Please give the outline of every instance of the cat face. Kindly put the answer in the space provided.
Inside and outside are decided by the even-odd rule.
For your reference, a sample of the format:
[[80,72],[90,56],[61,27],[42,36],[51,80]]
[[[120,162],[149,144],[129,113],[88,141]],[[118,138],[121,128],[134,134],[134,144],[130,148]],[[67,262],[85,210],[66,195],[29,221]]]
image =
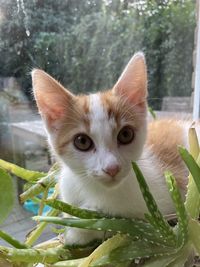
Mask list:
[[66,165],[83,181],[99,183],[107,187],[112,187],[117,185],[124,180],[131,168],[131,161],[136,160],[140,157],[145,140],[146,132],[146,102],[147,88],[146,67],[143,54],[137,53],[131,60],[114,87],[110,91],[87,95],[80,95],[76,96],[72,94],[46,73],[40,70],[33,70],[33,84],[36,101],[47,129],[49,138],[49,142],[58,159],[65,165]]

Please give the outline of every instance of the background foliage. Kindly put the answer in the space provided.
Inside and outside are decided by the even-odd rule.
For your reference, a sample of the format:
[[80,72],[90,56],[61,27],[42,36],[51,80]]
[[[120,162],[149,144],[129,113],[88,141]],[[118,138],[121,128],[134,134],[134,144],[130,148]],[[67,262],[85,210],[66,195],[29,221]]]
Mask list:
[[39,0],[26,1],[20,0],[0,0],[0,76],[14,76],[19,78],[25,93],[29,94],[31,85],[29,71],[34,67],[39,67],[47,71],[75,92],[94,91],[111,87],[114,83],[128,60],[135,51],[142,50],[146,54],[149,72],[150,103],[156,109],[160,108],[161,103],[160,99],[164,96],[170,95],[186,96],[191,95],[192,58],[195,22],[195,0],[154,0],[148,1],[118,0],[106,0],[102,1],[94,0],[83,1],[79,0],[47,0],[43,1]]

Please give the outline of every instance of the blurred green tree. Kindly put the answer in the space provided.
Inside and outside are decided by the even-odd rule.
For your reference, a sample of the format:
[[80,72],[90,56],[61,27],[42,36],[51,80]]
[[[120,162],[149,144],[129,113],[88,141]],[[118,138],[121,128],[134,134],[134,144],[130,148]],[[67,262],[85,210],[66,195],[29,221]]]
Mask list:
[[149,74],[149,99],[152,106],[158,110],[161,106],[161,100],[163,96],[172,95],[186,96],[191,94],[192,58],[195,21],[195,0],[167,0],[163,1],[155,0],[148,1],[118,0],[106,0],[102,1],[94,0],[83,1],[79,0],[60,0],[56,1],[50,0],[43,1],[39,0],[28,1],[18,0],[0,0],[0,76],[14,76],[19,78],[26,94],[30,90],[31,84],[29,72],[33,67],[39,67],[48,72],[67,86],[77,92],[94,91],[111,87],[118,77],[128,60],[135,51],[141,50],[145,52],[147,59]]

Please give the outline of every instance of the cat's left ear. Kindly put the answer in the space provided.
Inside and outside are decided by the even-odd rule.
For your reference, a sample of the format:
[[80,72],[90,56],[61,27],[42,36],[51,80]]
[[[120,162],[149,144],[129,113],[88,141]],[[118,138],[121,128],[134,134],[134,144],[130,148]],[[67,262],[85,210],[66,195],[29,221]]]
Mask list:
[[137,52],[131,59],[115,85],[113,88],[114,93],[117,95],[121,97],[125,97],[130,103],[137,106],[144,107],[146,106],[147,90],[147,71],[145,59],[144,54],[141,52]]
[[48,130],[51,131],[58,129],[62,123],[62,121],[66,116],[69,113],[73,110],[72,106],[74,98],[73,94],[72,94],[53,78],[45,72],[39,69],[34,69],[32,72],[32,77],[33,91],[36,102],[41,116],[45,123]]

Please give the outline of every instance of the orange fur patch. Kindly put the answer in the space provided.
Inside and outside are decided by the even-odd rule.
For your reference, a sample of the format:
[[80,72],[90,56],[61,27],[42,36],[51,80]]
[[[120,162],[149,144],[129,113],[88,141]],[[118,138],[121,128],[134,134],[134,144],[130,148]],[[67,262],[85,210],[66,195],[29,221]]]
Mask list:
[[145,112],[146,110],[144,108],[144,112],[140,112],[140,110],[138,110],[137,106],[131,105],[129,101],[124,97],[120,97],[114,94],[112,90],[107,90],[109,91],[102,92],[101,95],[101,100],[104,107],[108,114],[108,118],[114,117],[116,121],[117,125],[117,128],[120,129],[121,125],[121,121],[122,119],[126,121],[128,125],[129,124],[130,124],[136,128],[139,128],[141,124],[141,120],[145,120]]
[[165,119],[161,120],[155,121],[149,124],[148,129],[147,144],[159,160],[160,161],[163,172],[167,170],[171,171],[173,173],[177,180],[178,185],[183,189],[187,188],[186,187],[187,181],[186,176],[187,178],[187,172],[182,160],[178,152],[177,147],[179,145],[184,145],[184,134],[183,129],[179,123],[177,123],[177,120]]
[[89,96],[85,95],[78,95],[76,99],[75,108],[79,110],[79,114],[81,114],[81,119],[85,126],[87,130],[87,132],[90,132],[90,121],[88,115],[90,110],[89,109]]
[[120,127],[120,119],[119,114],[116,109],[118,101],[119,101],[118,97],[115,96],[112,92],[112,90],[107,90],[109,91],[102,92],[100,95],[102,104],[104,108],[107,112],[108,118],[109,119],[113,117],[117,123],[117,127]]
[[90,128],[90,122],[88,117],[89,109],[89,97],[85,95],[74,96],[74,101],[66,108],[66,112],[65,116],[62,121],[61,126],[59,130],[55,145],[57,153],[61,155],[64,151],[66,145],[71,142],[74,136],[74,131],[82,124],[83,124],[88,132],[89,132]]

